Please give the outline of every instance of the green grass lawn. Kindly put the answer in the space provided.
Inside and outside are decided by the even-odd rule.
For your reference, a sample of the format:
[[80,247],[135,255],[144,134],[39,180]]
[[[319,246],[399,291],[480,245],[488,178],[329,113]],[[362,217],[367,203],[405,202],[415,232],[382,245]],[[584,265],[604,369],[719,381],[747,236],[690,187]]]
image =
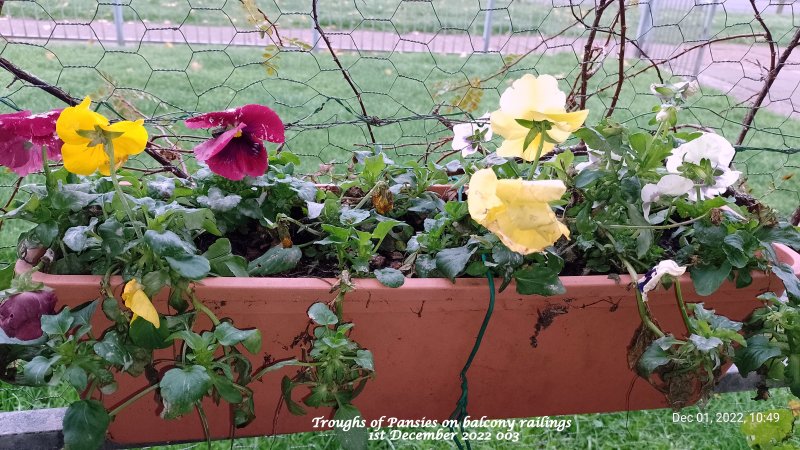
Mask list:
[[[267,76],[259,49],[194,48],[158,45],[108,52],[98,45],[49,45],[45,48],[18,44],[0,44],[0,54],[47,81],[59,85],[75,97],[107,98],[113,93],[133,102],[145,115],[162,119],[167,125],[194,112],[216,110],[246,103],[263,103],[271,106],[291,125],[286,148],[304,156],[303,172],[316,172],[320,163],[337,162],[340,171],[358,145],[368,143],[363,124],[358,121],[358,105],[327,53],[285,52],[270,62],[277,68],[277,76]],[[495,73],[503,64],[499,55],[459,55],[399,54],[342,54],[342,61],[361,90],[368,114],[390,121],[375,128],[376,138],[394,159],[418,158],[425,145],[448,135],[447,129],[429,115],[437,103],[451,101],[453,94],[437,96],[446,86]],[[520,443],[499,444],[493,448],[565,448],[746,449],[746,444],[736,425],[673,424],[669,410],[572,416],[573,426],[563,432],[530,430]],[[737,156],[737,166],[749,174],[748,186],[785,215],[800,203],[800,175],[789,177],[800,169],[800,154],[789,155],[775,152],[747,151]],[[566,53],[554,56],[530,56],[512,71],[481,86],[482,95],[475,115],[496,108],[499,93],[513,80],[527,72],[549,73],[564,78],[564,90],[577,73],[575,56]],[[747,108],[736,107],[737,102],[721,93],[704,89],[703,95],[691,101],[686,120],[714,128],[733,140]],[[800,123],[762,110],[747,145],[772,148],[800,147]],[[641,76],[625,82],[615,119],[646,128],[649,117],[645,117],[655,103],[648,90],[653,76]],[[59,387],[46,391],[15,388],[0,385],[0,410],[66,405],[72,397]],[[8,74],[0,72],[0,97],[10,104],[37,111],[63,106],[42,91],[14,82]],[[239,440],[234,448],[337,448],[331,432]],[[745,394],[725,394],[709,403],[708,412],[740,412],[786,406],[790,396],[786,391],[778,391],[769,403],[751,403]],[[8,222],[0,234],[0,260],[11,261],[14,253],[1,247],[13,245],[22,225]],[[454,448],[448,443],[386,442],[376,443],[374,448],[396,449]],[[589,99],[590,123],[599,119],[611,100],[611,90]],[[601,70],[591,84],[604,85],[614,80],[610,65],[607,73]],[[13,176],[0,175],[0,202],[8,193]],[[226,442],[214,448],[230,448]],[[11,109],[0,105],[0,113]]]

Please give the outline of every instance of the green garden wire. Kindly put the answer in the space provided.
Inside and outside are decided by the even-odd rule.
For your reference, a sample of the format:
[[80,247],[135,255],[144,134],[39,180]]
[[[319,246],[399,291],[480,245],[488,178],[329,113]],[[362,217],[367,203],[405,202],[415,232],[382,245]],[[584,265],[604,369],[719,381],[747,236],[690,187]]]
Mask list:
[[[467,417],[468,387],[467,373],[476,355],[481,344],[495,305],[495,286],[492,272],[488,270],[487,275],[488,283],[490,290],[489,304],[474,345],[465,365],[460,373],[462,393],[457,403],[456,408],[450,417],[450,420],[458,420],[460,425],[460,430],[463,434],[464,430],[463,421]],[[459,450],[463,450],[464,448],[457,434],[454,434],[453,439]],[[471,450],[469,439],[465,439],[466,449]],[[483,262],[486,263],[486,256],[482,255]],[[451,432],[454,432],[454,427],[450,426]]]

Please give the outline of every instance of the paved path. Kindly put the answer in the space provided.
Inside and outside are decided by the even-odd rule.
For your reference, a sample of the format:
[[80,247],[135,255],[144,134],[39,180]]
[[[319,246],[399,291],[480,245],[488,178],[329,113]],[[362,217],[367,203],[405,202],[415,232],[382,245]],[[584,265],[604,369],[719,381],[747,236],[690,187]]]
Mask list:
[[[179,26],[138,22],[126,22],[119,37],[113,22],[102,20],[87,22],[57,22],[41,20],[0,18],[0,38],[10,41],[46,42],[55,41],[99,42],[106,46],[117,46],[120,39],[125,47],[135,49],[142,43],[167,43],[209,47],[250,46],[263,47],[272,44],[269,38],[262,38],[259,32],[231,27],[192,25],[186,24]],[[768,47],[764,45],[742,45],[717,43],[704,51],[699,78],[700,84],[725,92],[747,106],[761,88],[769,61]],[[364,30],[327,33],[334,48],[345,51],[422,52],[457,54],[465,55],[483,49],[482,37],[459,34],[404,33]],[[536,34],[510,36],[494,35],[490,42],[489,51],[500,51],[505,55],[520,54],[538,45],[537,53],[550,54],[565,52],[582,55],[585,42],[582,38],[560,36],[541,46],[542,38]],[[800,50],[797,50],[774,84],[764,105],[774,112],[800,120]],[[692,75],[699,50],[694,50],[668,64],[672,72],[678,74]],[[282,29],[281,34],[284,39],[293,38],[309,44],[318,38],[308,29]],[[650,47],[648,52],[663,57],[681,52],[681,48],[660,43],[659,48]],[[612,41],[603,51],[612,60],[619,50]]]

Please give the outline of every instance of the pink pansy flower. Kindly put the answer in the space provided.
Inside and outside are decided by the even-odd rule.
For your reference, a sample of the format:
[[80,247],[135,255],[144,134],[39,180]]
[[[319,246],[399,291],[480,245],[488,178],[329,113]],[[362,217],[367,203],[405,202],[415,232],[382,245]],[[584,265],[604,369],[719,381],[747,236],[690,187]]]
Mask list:
[[264,140],[275,143],[284,143],[284,126],[278,115],[271,109],[263,105],[251,104],[234,109],[204,114],[185,121],[187,127],[194,129],[212,129],[213,138],[198,145],[194,150],[197,159],[206,163],[212,172],[232,180],[240,180],[246,176],[259,176],[264,174],[268,166],[267,152],[263,144]]
[[42,315],[54,315],[57,299],[53,291],[45,290],[24,292],[10,296],[0,306],[0,329],[9,337],[25,341],[36,339],[42,336],[41,321]]
[[31,115],[30,111],[22,111],[14,113],[0,115],[0,166],[5,166],[21,176],[40,171],[43,167],[42,154],[42,146],[46,146],[48,160],[60,160],[62,142],[56,134],[55,125],[61,110],[54,110],[43,114]]

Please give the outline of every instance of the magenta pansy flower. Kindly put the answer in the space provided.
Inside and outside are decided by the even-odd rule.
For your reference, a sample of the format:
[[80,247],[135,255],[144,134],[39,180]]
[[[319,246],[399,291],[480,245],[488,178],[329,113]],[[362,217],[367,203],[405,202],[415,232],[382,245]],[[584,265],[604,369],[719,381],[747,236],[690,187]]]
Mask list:
[[42,154],[42,146],[46,146],[48,160],[60,160],[62,142],[57,136],[55,126],[61,110],[54,110],[46,113],[34,115],[27,111],[0,115],[0,166],[8,167],[20,176],[24,176],[34,172],[41,171],[43,167]]
[[7,336],[24,341],[36,339],[42,336],[41,321],[42,315],[54,315],[57,299],[53,291],[41,290],[40,291],[24,292],[10,296],[0,306],[0,327]]
[[211,139],[200,144],[194,150],[197,159],[206,163],[212,172],[232,180],[240,180],[247,176],[260,176],[266,172],[268,165],[268,157],[263,142],[284,143],[284,126],[278,115],[271,109],[263,105],[251,104],[234,109],[218,112],[213,112],[194,117],[185,121],[187,127],[194,129],[213,129]]

